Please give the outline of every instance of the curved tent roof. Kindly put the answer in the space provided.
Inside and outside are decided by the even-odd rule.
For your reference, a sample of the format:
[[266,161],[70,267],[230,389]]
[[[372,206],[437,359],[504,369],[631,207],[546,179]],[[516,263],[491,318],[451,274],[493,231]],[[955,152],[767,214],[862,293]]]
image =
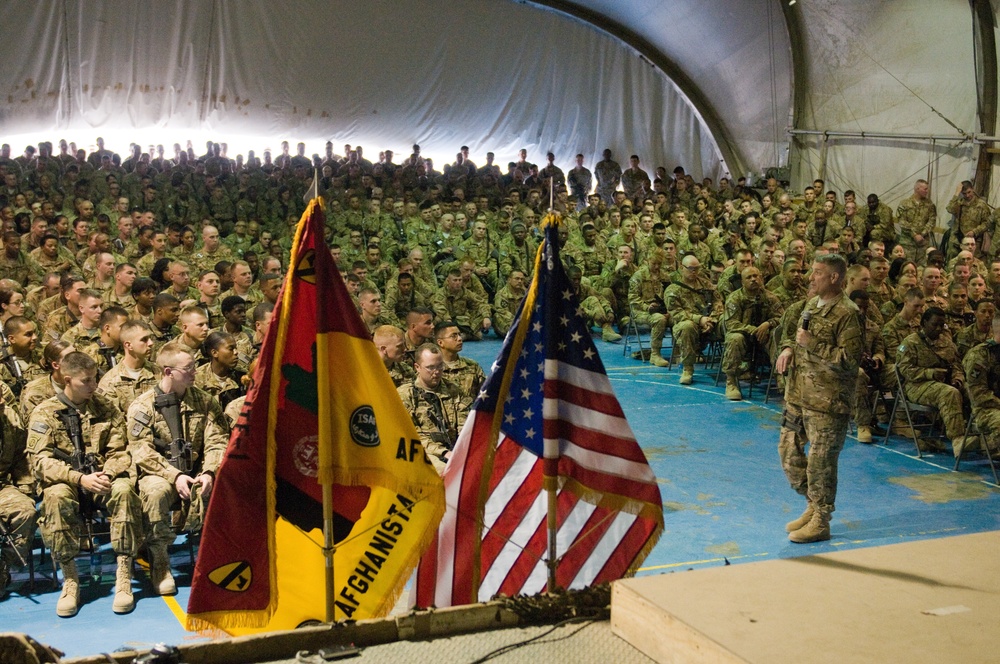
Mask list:
[[[795,189],[819,175],[837,190],[875,191],[893,203],[907,195],[916,177],[930,177],[942,209],[958,180],[975,177],[983,144],[972,135],[993,134],[996,109],[996,52],[992,6],[982,0],[910,0],[904,3],[798,0],[749,0],[705,3],[694,0],[463,0],[291,1],[229,0],[135,3],[128,0],[67,0],[62,3],[7,2],[0,5],[6,105],[0,112],[3,135],[74,136],[84,148],[97,135],[116,132],[143,145],[194,136],[243,137],[260,150],[262,140],[306,140],[309,152],[322,152],[322,141],[361,143],[371,152],[386,147],[406,155],[415,141],[428,153],[450,161],[460,144],[468,144],[478,162],[491,149],[503,165],[523,146],[536,162],[550,149],[565,168],[580,151],[590,166],[608,146],[623,164],[631,152],[639,153],[647,170],[681,164],[697,176],[759,174],[769,167],[788,166]],[[978,170],[981,185],[989,172],[988,154]]]

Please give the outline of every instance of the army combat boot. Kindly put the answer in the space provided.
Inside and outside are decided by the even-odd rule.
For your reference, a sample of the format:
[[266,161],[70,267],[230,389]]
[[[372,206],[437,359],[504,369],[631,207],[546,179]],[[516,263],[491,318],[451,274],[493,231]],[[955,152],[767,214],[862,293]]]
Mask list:
[[812,516],[807,524],[789,534],[789,541],[796,543],[810,543],[830,540],[831,537],[829,524],[830,520],[830,516],[822,511],[814,509]]
[[662,346],[665,333],[665,326],[656,323],[653,327],[650,342],[651,350],[650,359],[650,363],[657,367],[665,367],[669,366],[669,362],[662,357]]
[[786,532],[791,533],[805,526],[812,518],[814,511],[813,505],[810,501],[807,506],[806,510],[796,519],[787,523],[786,526]]
[[736,401],[740,401],[743,399],[739,382],[739,378],[737,374],[733,374],[731,375],[727,374],[725,395],[728,400]]
[[69,560],[62,563],[61,566],[64,578],[61,593],[57,601],[56,610],[57,615],[61,617],[72,617],[78,612],[79,600],[79,582],[77,569],[75,560]]
[[135,604],[131,586],[132,576],[132,557],[124,555],[117,555],[117,564],[115,592],[113,603],[113,611],[117,614],[123,614],[131,612],[134,608]]
[[682,371],[679,382],[682,385],[689,385],[693,383],[694,362],[692,361],[689,363],[685,363],[682,368]]
[[615,332],[611,324],[606,322],[602,327],[602,340],[606,342],[616,342],[622,340],[622,335]]
[[176,585],[170,570],[170,562],[166,544],[150,544],[149,548],[152,559],[150,563],[150,579],[155,592],[160,595],[171,595],[176,594]]
[[665,367],[669,366],[669,362],[661,356],[661,346],[655,346],[651,349],[650,362],[653,366],[660,367]]

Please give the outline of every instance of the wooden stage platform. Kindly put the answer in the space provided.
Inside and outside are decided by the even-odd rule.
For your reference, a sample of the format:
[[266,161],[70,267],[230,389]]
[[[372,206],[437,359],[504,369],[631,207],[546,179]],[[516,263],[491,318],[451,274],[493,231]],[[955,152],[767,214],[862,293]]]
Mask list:
[[1000,532],[989,532],[809,556],[634,578],[613,584],[611,630],[657,662],[676,664],[751,662],[763,664],[845,662],[970,663],[1000,662]]

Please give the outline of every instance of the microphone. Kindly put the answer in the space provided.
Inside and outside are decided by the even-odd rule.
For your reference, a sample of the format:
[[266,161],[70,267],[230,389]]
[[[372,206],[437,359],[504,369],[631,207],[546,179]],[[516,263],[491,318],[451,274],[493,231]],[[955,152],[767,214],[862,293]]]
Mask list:
[[802,315],[802,321],[801,328],[806,331],[808,331],[811,318],[811,311],[805,310]]

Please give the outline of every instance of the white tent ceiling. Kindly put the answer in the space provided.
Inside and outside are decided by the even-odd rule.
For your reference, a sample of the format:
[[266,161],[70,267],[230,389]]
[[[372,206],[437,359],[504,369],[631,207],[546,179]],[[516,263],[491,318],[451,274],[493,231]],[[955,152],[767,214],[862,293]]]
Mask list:
[[0,80],[8,100],[0,110],[0,135],[76,136],[85,147],[99,134],[115,132],[143,145],[190,136],[255,137],[257,150],[285,138],[307,140],[309,152],[320,152],[326,139],[407,153],[413,141],[449,162],[459,145],[468,144],[479,162],[488,149],[504,164],[523,146],[536,161],[550,148],[564,167],[578,150],[593,164],[602,148],[610,146],[624,163],[627,153],[639,152],[646,167],[683,165],[697,175],[737,174],[790,164],[795,186],[822,174],[833,188],[875,191],[896,200],[906,195],[914,177],[931,174],[942,208],[956,181],[970,176],[978,152],[971,142],[845,138],[789,137],[788,129],[951,136],[978,131],[971,5],[965,0],[910,0],[899,2],[751,0],[710,2],[695,0],[462,0],[370,0],[363,3],[344,0],[181,0],[170,3],[138,3],[128,0],[0,1],[0,47],[5,64]]

